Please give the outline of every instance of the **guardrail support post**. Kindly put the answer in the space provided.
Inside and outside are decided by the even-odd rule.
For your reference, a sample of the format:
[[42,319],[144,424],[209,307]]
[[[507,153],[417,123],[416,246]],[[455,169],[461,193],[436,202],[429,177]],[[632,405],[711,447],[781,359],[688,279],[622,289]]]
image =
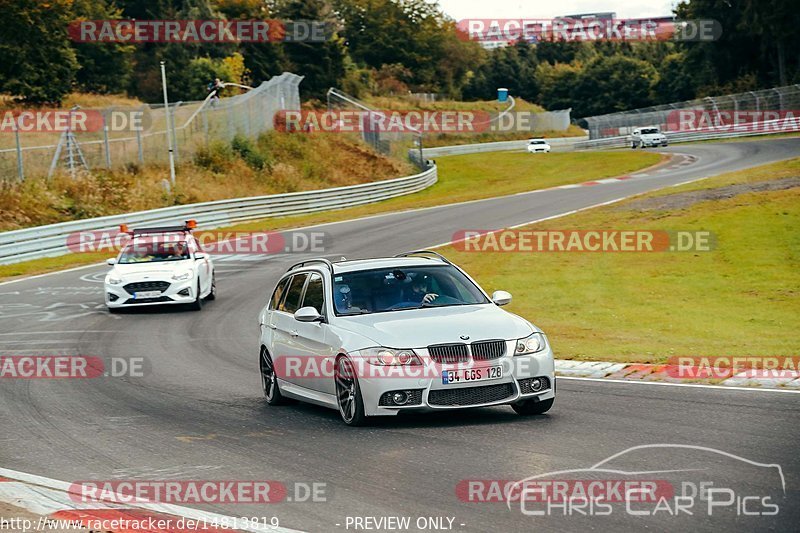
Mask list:
[[110,145],[109,140],[107,119],[105,113],[102,114],[103,120],[103,128],[104,146],[105,154],[106,168],[110,170],[111,168],[111,164]]
[[24,181],[23,154],[22,153],[20,137],[19,136],[19,131],[15,122],[15,128],[14,126],[16,148],[17,162],[17,167],[18,177],[19,181]]

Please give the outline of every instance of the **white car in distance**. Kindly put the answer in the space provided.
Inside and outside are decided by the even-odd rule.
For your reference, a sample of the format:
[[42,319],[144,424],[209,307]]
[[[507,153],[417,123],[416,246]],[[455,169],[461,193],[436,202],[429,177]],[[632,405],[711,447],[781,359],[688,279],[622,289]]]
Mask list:
[[632,132],[631,137],[631,149],[650,147],[655,147],[660,146],[664,147],[668,146],[668,138],[663,134],[658,126],[650,126],[648,127],[635,128]]
[[434,251],[417,251],[391,258],[333,262],[323,259],[309,260],[291,267],[281,278],[260,314],[260,347],[259,362],[263,392],[269,405],[278,405],[290,398],[337,409],[346,425],[362,425],[371,417],[396,415],[401,412],[441,411],[508,404],[520,415],[544,414],[553,405],[555,394],[554,354],[543,332],[528,321],[500,308],[511,301],[511,295],[501,290],[489,297],[465,272]]
[[104,280],[105,303],[111,313],[121,309],[145,306],[186,304],[197,310],[202,309],[204,300],[216,299],[216,283],[213,263],[208,254],[204,252],[191,232],[196,226],[195,221],[190,220],[183,226],[158,227],[129,230],[126,225],[121,225],[121,233],[129,234],[129,239],[116,258],[107,260],[111,267]]
[[545,139],[530,139],[527,146],[527,151],[530,153],[548,153],[551,151],[551,147]]

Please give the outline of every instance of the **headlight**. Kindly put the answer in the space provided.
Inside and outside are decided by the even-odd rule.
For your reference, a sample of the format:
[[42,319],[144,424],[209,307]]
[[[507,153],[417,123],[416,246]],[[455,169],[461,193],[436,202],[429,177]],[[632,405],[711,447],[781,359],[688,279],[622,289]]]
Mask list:
[[517,356],[522,355],[526,355],[539,352],[546,348],[546,341],[543,334],[539,333],[535,333],[523,339],[517,341],[514,355]]
[[367,362],[373,365],[382,366],[413,366],[422,364],[419,358],[413,350],[407,349],[398,350],[384,347],[378,347],[364,350],[360,353],[366,357]]
[[194,272],[190,270],[182,273],[173,275],[172,278],[173,280],[178,281],[187,280],[193,277]]
[[122,279],[110,275],[106,278],[106,282],[112,285],[117,285],[121,283],[122,283]]

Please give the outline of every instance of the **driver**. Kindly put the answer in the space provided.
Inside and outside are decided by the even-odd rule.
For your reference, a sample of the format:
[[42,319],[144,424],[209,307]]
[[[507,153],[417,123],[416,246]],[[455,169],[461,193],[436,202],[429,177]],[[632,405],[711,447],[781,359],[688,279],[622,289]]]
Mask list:
[[440,295],[428,292],[429,282],[427,276],[422,276],[412,281],[412,292],[409,298],[412,302],[425,304],[433,302]]

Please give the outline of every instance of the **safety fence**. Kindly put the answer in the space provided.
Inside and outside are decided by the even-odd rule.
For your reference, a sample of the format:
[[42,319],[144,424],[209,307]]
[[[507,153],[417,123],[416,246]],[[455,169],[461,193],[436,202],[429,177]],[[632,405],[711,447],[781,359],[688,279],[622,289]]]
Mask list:
[[[121,106],[81,111],[92,112],[101,117],[102,126],[91,131],[35,132],[0,132],[0,180],[22,179],[26,176],[45,175],[59,169],[102,169],[154,163],[163,164],[168,161],[168,130],[171,134],[177,162],[191,159],[199,147],[215,140],[229,141],[237,134],[253,137],[274,127],[274,117],[279,111],[300,109],[299,86],[304,77],[289,73],[283,73],[242,94],[226,98],[209,98],[204,101],[170,103],[168,114],[163,104],[126,107]],[[129,124],[117,128],[114,123],[117,117],[127,117]],[[141,127],[132,127],[131,116],[140,119]]]
[[701,123],[705,112],[714,121],[720,116],[734,119],[737,112],[745,123],[769,122],[771,113],[782,117],[788,111],[800,111],[800,84],[769,89],[692,100],[585,118],[591,139],[618,137],[630,134],[635,127],[658,126],[665,132],[685,132],[692,128],[686,125]]

